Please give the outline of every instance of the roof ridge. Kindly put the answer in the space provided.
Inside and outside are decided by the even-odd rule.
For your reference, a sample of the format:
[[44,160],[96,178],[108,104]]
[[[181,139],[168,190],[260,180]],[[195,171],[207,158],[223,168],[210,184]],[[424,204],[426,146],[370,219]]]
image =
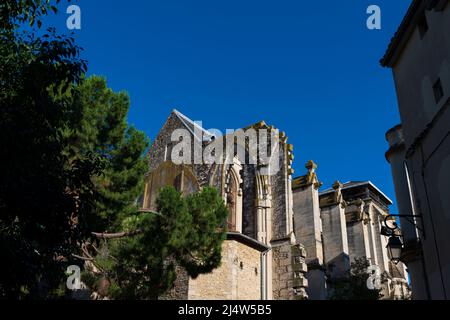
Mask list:
[[[209,141],[214,135],[210,132],[198,124],[198,122],[192,120],[182,113],[176,109],[173,109],[172,112],[185,126],[191,133],[194,137],[201,141],[205,140]],[[196,133],[195,127],[196,128],[203,134],[203,137],[199,137]]]

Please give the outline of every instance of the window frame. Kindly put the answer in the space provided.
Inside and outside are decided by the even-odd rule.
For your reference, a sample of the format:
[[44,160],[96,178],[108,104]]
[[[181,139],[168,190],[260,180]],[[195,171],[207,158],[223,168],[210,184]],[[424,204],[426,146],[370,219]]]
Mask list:
[[444,97],[444,87],[443,89],[441,78],[438,78],[434,83],[432,87],[433,91],[434,99],[435,99],[435,103],[438,104],[441,102]]

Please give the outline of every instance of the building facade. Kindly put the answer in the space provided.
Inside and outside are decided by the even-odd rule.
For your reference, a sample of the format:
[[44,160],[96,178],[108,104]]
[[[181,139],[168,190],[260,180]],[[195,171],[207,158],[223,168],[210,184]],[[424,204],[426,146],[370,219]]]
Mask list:
[[382,299],[408,299],[410,294],[405,267],[402,263],[396,264],[390,261],[386,247],[388,238],[380,233],[384,219],[389,215],[389,206],[393,202],[370,181],[360,182],[350,182],[342,184],[338,181],[333,184],[332,188],[319,192],[318,188],[322,185],[318,182],[316,173],[317,165],[311,161],[306,164],[307,174],[293,180],[294,204],[294,225],[297,238],[304,244],[306,250],[309,286],[306,290],[311,300],[325,300],[333,291],[333,282],[347,276],[352,264],[359,260],[367,260],[370,266],[376,266],[380,273],[384,275],[386,280],[382,285]]
[[[331,189],[319,194],[320,183],[315,172],[317,167],[312,161],[308,162],[306,175],[292,180],[293,146],[288,143],[286,134],[263,122],[244,128],[242,132],[252,131],[257,137],[256,142],[248,135],[241,139],[228,135],[216,136],[174,109],[152,144],[148,154],[150,167],[145,179],[145,191],[143,199],[143,209],[155,210],[155,200],[161,187],[171,185],[184,194],[190,194],[207,186],[216,187],[229,209],[227,240],[223,244],[221,266],[209,274],[200,275],[197,279],[189,278],[184,270],[179,269],[175,288],[163,299],[191,299],[286,300],[307,299],[328,299],[330,280],[347,274],[353,257],[366,257],[381,268],[389,276],[393,290],[386,289],[386,298],[403,298],[404,274],[401,270],[394,274],[386,256],[385,239],[380,235],[378,217],[386,214],[390,200],[370,183],[336,185]],[[248,159],[253,147],[268,139],[267,132],[275,135],[269,144],[270,161],[263,161],[259,152],[253,162]],[[214,161],[208,164],[195,158],[198,153],[204,154],[205,150],[224,161]],[[233,151],[231,155],[219,152],[231,141]],[[181,150],[175,142],[184,141],[192,152],[185,149]],[[394,287],[401,282],[401,293],[393,294]],[[180,162],[173,158],[177,155],[182,155],[184,160]],[[273,151],[273,146],[278,146],[278,153]],[[184,132],[185,136],[177,135]]]
[[382,66],[392,68],[398,99],[401,123],[387,132],[386,136],[390,147],[385,156],[391,165],[403,234],[404,246],[401,259],[406,263],[412,281],[413,299],[450,299],[450,117],[450,6],[448,0],[414,0],[381,61]]
[[[201,275],[196,279],[190,279],[180,270],[176,286],[167,298],[174,299],[279,299],[290,300],[306,298],[307,281],[306,277],[305,250],[295,237],[293,229],[293,211],[291,182],[293,153],[293,147],[287,143],[287,138],[284,133],[277,134],[274,143],[278,145],[278,154],[275,160],[280,169],[270,176],[266,169],[270,164],[263,164],[259,158],[253,162],[246,160],[247,150],[259,143],[252,141],[231,139],[233,146],[232,157],[216,163],[207,164],[194,158],[199,154],[203,155],[206,150],[225,142],[227,136],[215,136],[179,112],[175,110],[170,115],[149,150],[150,169],[146,179],[143,209],[155,209],[155,200],[160,188],[171,184],[181,192],[187,194],[198,191],[201,187],[212,186],[218,189],[229,209],[228,230],[227,239],[223,245],[221,266],[211,274]],[[173,134],[188,133],[183,139],[189,140],[192,152],[184,150],[186,156],[182,164],[176,164],[171,157],[179,153],[177,144],[173,143]],[[265,132],[275,132],[275,128],[269,126],[262,121],[249,127],[254,133]],[[233,152],[237,150],[245,152]]]

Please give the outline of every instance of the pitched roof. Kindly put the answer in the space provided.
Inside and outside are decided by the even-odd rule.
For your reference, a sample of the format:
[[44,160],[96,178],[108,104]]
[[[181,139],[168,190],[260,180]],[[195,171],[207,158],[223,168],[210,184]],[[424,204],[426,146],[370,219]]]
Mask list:
[[[215,135],[212,133],[201,127],[198,123],[193,121],[189,118],[174,108],[173,112],[178,118],[192,134],[193,136],[199,140],[206,141],[210,141],[214,139]],[[202,133],[203,137],[199,136],[198,133]]]

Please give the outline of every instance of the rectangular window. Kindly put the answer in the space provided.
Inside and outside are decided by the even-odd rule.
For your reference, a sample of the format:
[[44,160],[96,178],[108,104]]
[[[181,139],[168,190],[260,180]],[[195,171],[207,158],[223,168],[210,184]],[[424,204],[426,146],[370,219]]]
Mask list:
[[166,146],[165,150],[164,161],[171,161],[172,159],[173,142],[169,142]]
[[425,14],[420,18],[420,20],[418,22],[418,27],[421,39],[423,39],[429,28]]
[[439,78],[433,86],[433,90],[435,98],[436,103],[439,103],[444,96],[444,93],[441,81]]

